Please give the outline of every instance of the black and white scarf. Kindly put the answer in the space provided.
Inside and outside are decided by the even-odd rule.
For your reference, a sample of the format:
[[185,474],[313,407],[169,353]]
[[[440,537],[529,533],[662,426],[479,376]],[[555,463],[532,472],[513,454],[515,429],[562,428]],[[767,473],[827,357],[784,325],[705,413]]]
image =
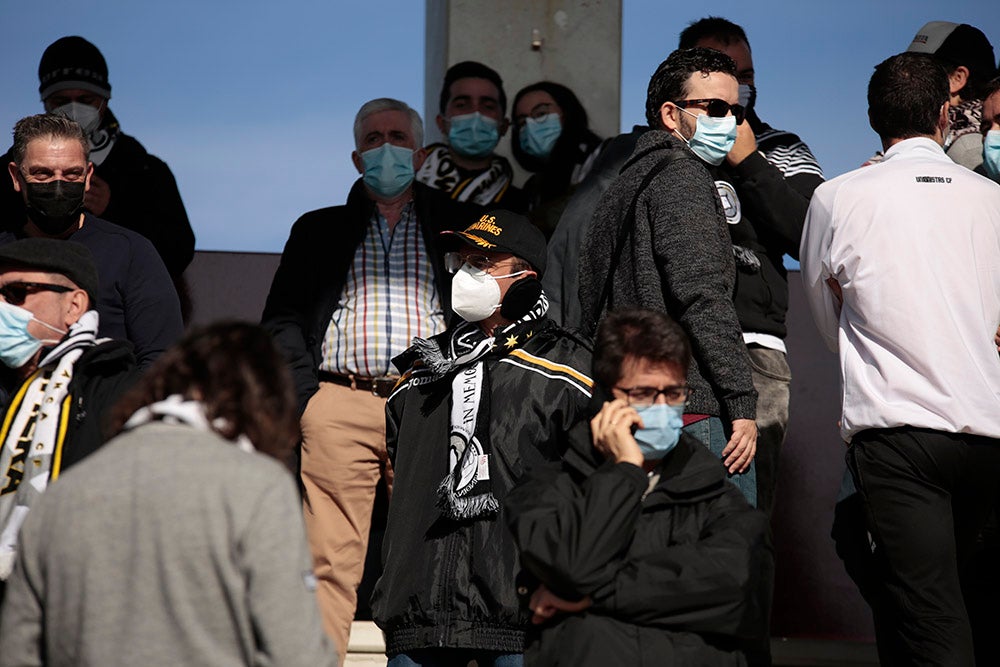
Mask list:
[[958,138],[966,134],[979,133],[982,117],[982,100],[972,99],[949,107],[949,127],[944,139],[944,148],[946,152]]
[[8,406],[0,433],[0,549],[0,580],[6,580],[13,568],[19,530],[32,504],[58,476],[71,406],[69,388],[76,362],[85,350],[95,345],[99,319],[97,311],[87,311],[69,330],[56,346],[50,349],[40,361],[37,370],[24,381]]
[[[218,432],[226,423],[220,419],[210,422],[207,417],[204,404],[199,401],[187,399],[177,394],[173,394],[162,400],[141,408],[131,415],[123,426],[123,431],[128,431],[151,422],[158,421],[170,424],[178,424],[188,426],[197,430]],[[249,438],[243,434],[239,434],[234,441],[237,447],[241,450],[249,453],[256,451]]]
[[436,380],[452,374],[449,440],[449,471],[438,487],[437,506],[448,519],[467,520],[494,515],[499,509],[499,503],[493,493],[490,478],[490,463],[492,452],[490,437],[490,386],[486,358],[491,355],[500,356],[520,347],[533,335],[539,321],[548,310],[548,300],[543,293],[525,316],[488,336],[476,324],[464,322],[455,327],[445,341],[444,349],[432,340],[414,339],[415,351]]
[[478,174],[465,178],[451,157],[449,147],[442,144],[431,146],[423,165],[416,175],[416,180],[439,190],[449,193],[452,199],[484,205],[498,202],[512,182],[512,169],[506,159],[494,156],[488,169]]

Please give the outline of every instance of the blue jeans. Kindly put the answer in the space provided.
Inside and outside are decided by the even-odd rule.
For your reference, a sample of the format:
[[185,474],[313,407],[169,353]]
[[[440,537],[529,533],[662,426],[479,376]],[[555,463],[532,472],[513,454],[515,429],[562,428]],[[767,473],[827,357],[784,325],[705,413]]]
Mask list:
[[[717,417],[711,417],[685,426],[683,431],[697,439],[707,446],[709,450],[719,458],[721,465],[722,452],[728,441],[728,436],[721,420]],[[750,466],[744,474],[727,474],[729,481],[739,488],[750,505],[756,507],[757,496],[756,487],[756,464],[752,461]]]
[[465,667],[474,659],[479,667],[523,667],[523,655],[493,651],[470,649],[438,648],[421,649],[395,655],[388,660],[387,667]]

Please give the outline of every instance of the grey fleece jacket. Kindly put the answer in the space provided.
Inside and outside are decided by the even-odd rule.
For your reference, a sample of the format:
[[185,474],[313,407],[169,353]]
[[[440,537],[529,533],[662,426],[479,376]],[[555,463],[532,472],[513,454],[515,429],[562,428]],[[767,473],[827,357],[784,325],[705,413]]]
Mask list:
[[[692,343],[693,361],[687,381],[693,389],[686,412],[722,417],[723,421],[756,417],[756,396],[748,359],[734,305],[735,266],[725,217],[715,186],[704,164],[668,132],[656,130],[643,133],[620,175],[603,196],[595,212],[582,249],[579,276],[584,329],[594,332],[604,310],[626,307],[641,307],[665,312],[682,326]],[[672,151],[681,151],[679,156],[657,175],[637,199],[635,226],[627,236],[617,266],[610,267],[618,231],[645,176]],[[600,296],[610,270],[614,276],[609,301],[598,313]]]
[[271,458],[243,451],[215,434],[185,426],[150,423],[118,437],[55,481],[34,507],[22,527],[18,562],[8,586],[0,626],[0,666],[200,666],[272,665],[285,667],[334,666],[338,657],[323,634],[312,585],[311,564],[301,516],[301,506],[292,476]]

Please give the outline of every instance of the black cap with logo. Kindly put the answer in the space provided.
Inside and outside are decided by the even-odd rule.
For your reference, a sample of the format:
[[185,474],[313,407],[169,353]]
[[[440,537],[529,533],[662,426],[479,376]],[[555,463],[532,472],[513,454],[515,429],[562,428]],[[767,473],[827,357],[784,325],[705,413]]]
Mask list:
[[488,252],[503,253],[510,253],[528,262],[540,277],[544,272],[546,264],[546,242],[544,234],[524,216],[502,209],[488,212],[463,231],[446,231],[441,234],[456,237],[469,245]]

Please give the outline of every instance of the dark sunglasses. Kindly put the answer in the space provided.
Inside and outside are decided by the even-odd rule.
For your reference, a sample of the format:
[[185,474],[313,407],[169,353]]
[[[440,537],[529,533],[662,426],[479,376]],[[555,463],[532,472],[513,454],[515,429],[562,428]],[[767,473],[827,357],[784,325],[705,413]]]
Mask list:
[[736,104],[730,104],[721,99],[713,98],[701,99],[681,100],[673,103],[677,106],[681,108],[695,107],[704,109],[709,117],[720,118],[727,116],[730,111],[736,119],[737,124],[742,123],[745,117],[746,110],[742,105]]
[[19,306],[24,303],[28,295],[43,291],[49,291],[59,293],[66,293],[74,290],[75,288],[60,285],[44,283],[15,281],[6,284],[0,287],[0,294],[6,302],[12,305]]

